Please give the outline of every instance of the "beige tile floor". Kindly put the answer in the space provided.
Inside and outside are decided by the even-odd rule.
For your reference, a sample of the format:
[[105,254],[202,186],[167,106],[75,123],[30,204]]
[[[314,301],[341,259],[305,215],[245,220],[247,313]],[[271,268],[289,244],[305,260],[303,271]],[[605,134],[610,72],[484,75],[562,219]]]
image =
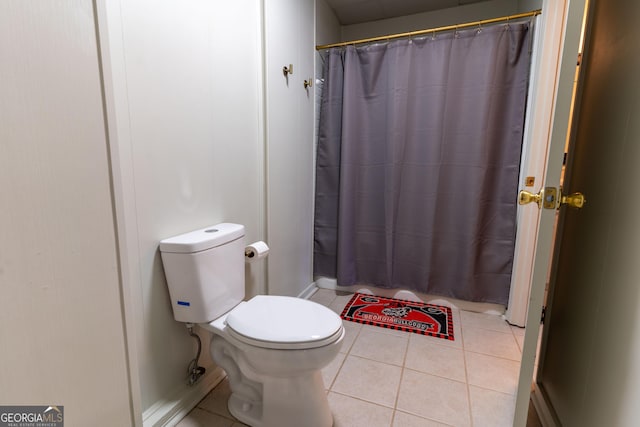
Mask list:
[[[346,334],[340,354],[322,373],[334,419],[334,427],[420,427],[451,426],[496,427],[512,425],[524,330],[509,325],[499,316],[453,309],[454,341],[391,330],[344,321]],[[190,413],[179,423],[179,427],[236,427],[244,425],[232,417],[226,408],[226,401],[230,392],[226,379],[219,385]],[[352,296],[321,288],[310,299],[327,306],[339,314]]]

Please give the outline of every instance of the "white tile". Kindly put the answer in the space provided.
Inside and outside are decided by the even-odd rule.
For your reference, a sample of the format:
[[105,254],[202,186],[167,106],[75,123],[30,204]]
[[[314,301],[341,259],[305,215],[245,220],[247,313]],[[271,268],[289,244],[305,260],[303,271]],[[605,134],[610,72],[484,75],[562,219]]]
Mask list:
[[348,353],[351,349],[354,342],[361,330],[363,325],[354,322],[348,321],[343,320],[343,326],[345,330],[345,336],[343,339],[342,345],[339,351],[343,353]]
[[367,402],[336,393],[330,392],[328,396],[329,405],[334,419],[333,427],[388,427],[390,426],[393,413],[392,409]]
[[509,359],[519,361],[521,358],[521,354],[514,336],[511,332],[503,333],[484,329],[472,328],[463,328],[463,341],[465,350]]
[[347,294],[349,295],[338,295],[334,300],[329,306],[329,308],[333,310],[335,312],[340,315],[342,312],[346,304],[350,301],[353,296],[352,294]]
[[419,371],[463,382],[466,382],[466,377],[463,351],[460,349],[438,345],[433,342],[425,340],[412,340],[409,345],[405,363],[405,367]]
[[385,363],[402,366],[407,349],[408,339],[407,332],[400,335],[396,335],[381,333],[368,329],[363,329],[358,336],[349,354]]
[[336,296],[335,291],[326,289],[318,289],[309,299],[313,301],[328,307],[335,300]]
[[469,404],[466,384],[460,382],[415,371],[406,368],[403,373],[397,405],[397,409],[406,412],[437,421],[457,426],[470,426]]
[[228,401],[231,391],[228,378],[225,378],[222,382],[215,387],[198,405],[198,408],[214,414],[222,416],[233,421],[232,427],[239,427],[246,425],[238,421],[232,416],[228,410]]
[[330,389],[337,374],[344,361],[346,354],[344,353],[339,353],[330,364],[321,371],[324,384],[326,390]]
[[518,345],[518,347],[521,353],[522,353],[524,342],[524,335],[515,335],[514,333],[514,337]]
[[446,339],[419,334],[410,334],[409,341],[412,342],[425,342],[447,347],[461,349],[463,348],[462,342],[462,338],[460,334],[455,334],[455,340],[453,341]]
[[506,333],[511,333],[511,326],[499,315],[464,311],[460,311],[463,331],[469,327],[491,330]]
[[524,346],[525,328],[518,327],[513,325],[510,325],[511,330],[518,345],[521,355],[523,350]]
[[473,386],[469,386],[473,425],[476,427],[511,427],[513,424],[513,418],[515,410],[515,396]]
[[465,358],[467,369],[468,384],[509,394],[516,394],[520,367],[519,362],[471,352],[465,352]]
[[333,384],[331,390],[343,394],[388,407],[393,407],[395,402],[402,369],[399,367],[354,356],[348,355]]
[[525,332],[525,328],[524,327],[520,327],[513,325],[509,326],[511,327],[512,333],[516,336],[521,335],[519,336],[524,336]]
[[175,427],[231,427],[234,423],[234,421],[198,408],[195,408],[184,418]]
[[392,427],[448,427],[448,425],[414,415],[406,413],[399,411],[395,411]]
[[228,410],[227,406],[231,391],[228,379],[225,379],[213,389],[198,405],[198,407],[212,413],[220,415],[229,418],[233,418],[233,417]]

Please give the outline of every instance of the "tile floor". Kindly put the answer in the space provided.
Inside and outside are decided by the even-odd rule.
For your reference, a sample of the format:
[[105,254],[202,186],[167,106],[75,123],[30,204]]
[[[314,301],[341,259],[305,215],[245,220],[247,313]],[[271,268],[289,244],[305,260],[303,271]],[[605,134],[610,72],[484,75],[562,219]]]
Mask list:
[[[334,418],[334,427],[420,427],[449,426],[499,427],[512,425],[524,330],[508,324],[498,316],[453,309],[454,331],[455,341],[384,329],[345,321],[346,334],[340,355],[322,372]],[[233,419],[225,406],[230,390],[226,380],[219,385],[191,412],[179,423],[178,427],[237,427],[245,425]],[[327,306],[339,314],[352,295],[320,288],[310,299]]]

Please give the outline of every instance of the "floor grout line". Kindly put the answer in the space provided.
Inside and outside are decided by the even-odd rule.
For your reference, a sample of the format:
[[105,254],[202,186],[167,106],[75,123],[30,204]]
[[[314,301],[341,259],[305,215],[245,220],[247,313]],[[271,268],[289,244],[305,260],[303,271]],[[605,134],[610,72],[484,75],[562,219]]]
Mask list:
[[400,379],[398,385],[394,402],[394,410],[392,416],[390,427],[392,427],[394,422],[395,416],[398,409],[398,402],[403,381],[406,368],[406,360],[408,355],[410,343],[410,340],[408,336],[405,345],[405,349],[401,367]]
[[473,412],[471,399],[470,392],[469,377],[467,359],[467,352],[464,343],[464,331],[462,323],[462,315],[459,311],[460,331],[461,346],[462,352],[464,365],[465,377],[466,393],[468,409],[469,423],[470,426],[473,427],[474,422],[473,419]]
[[363,398],[347,394],[342,392],[336,391],[331,391],[332,393],[362,402],[372,405],[378,406],[382,408],[394,411],[395,410],[393,407],[378,403],[367,400]]
[[325,387],[327,392],[333,391],[332,389],[339,374],[348,356],[348,353],[343,353],[344,357],[333,378],[329,387],[327,389],[325,384]]

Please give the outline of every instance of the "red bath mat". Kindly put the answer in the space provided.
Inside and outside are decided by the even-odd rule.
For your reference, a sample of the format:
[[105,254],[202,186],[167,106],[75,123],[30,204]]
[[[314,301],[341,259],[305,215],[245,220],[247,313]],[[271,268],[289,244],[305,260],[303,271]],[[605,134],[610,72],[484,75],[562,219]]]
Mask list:
[[365,294],[356,293],[345,307],[341,315],[343,319],[364,324],[427,335],[454,341],[452,314],[449,307],[417,302],[382,297]]

